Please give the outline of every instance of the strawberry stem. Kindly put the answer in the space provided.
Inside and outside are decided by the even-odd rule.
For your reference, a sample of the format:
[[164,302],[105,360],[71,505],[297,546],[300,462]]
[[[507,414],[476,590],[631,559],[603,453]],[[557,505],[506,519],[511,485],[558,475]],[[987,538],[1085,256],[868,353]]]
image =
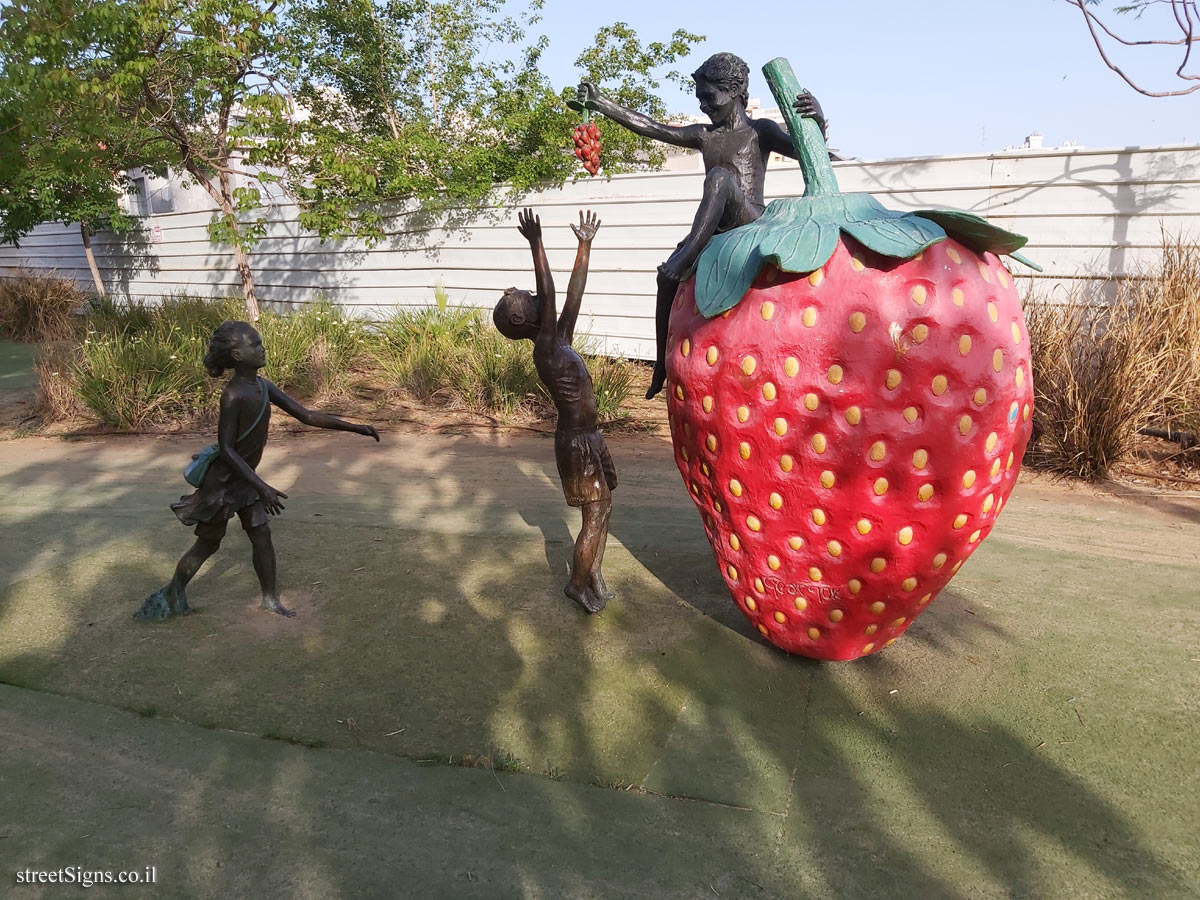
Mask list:
[[802,90],[791,66],[785,58],[779,57],[764,65],[763,72],[784,118],[805,179],[805,197],[839,194],[837,179],[829,159],[827,146],[814,119],[801,117],[793,108],[795,98]]

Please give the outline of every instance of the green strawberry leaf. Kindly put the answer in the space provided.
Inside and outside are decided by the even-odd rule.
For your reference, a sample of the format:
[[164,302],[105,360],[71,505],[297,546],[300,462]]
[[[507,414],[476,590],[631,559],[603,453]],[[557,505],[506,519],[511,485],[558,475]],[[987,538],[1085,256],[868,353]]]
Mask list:
[[980,253],[987,251],[1000,255],[1011,255],[1027,243],[1027,237],[999,228],[980,216],[958,210],[942,209],[917,210],[911,214],[931,221],[939,225],[954,239]]
[[929,246],[946,238],[946,232],[936,224],[908,214],[902,214],[887,218],[882,218],[864,222],[844,223],[842,230],[869,249],[883,255],[905,259],[912,258]]
[[711,318],[737,305],[766,262],[784,271],[800,273],[811,272],[825,264],[833,254],[842,230],[879,254],[909,259],[931,244],[946,238],[945,231],[935,223],[909,214],[888,210],[869,194],[834,194],[774,200],[757,221],[713,237],[700,257],[696,271],[696,302],[702,315]]
[[824,200],[841,200],[837,196],[804,202],[804,198],[774,202],[767,210],[773,215],[766,228],[758,233],[758,251],[764,260],[770,261],[787,271],[810,271],[822,265],[832,255],[839,237],[835,214],[841,210],[830,210]]
[[908,213],[888,209],[867,193],[818,195],[774,200],[756,221],[713,237],[702,253],[696,268],[695,298],[700,313],[709,319],[736,306],[767,262],[786,272],[808,273],[824,265],[832,255],[842,231],[877,254],[908,260],[928,247],[951,236],[973,250],[1007,255],[1041,272],[1041,268],[1016,252],[1028,240],[1024,236],[1007,231],[974,214],[952,210],[923,210]]
[[1042,267],[1029,259],[1022,254],[1017,252],[1007,254],[1013,259],[1036,271],[1040,272],[1044,271]]

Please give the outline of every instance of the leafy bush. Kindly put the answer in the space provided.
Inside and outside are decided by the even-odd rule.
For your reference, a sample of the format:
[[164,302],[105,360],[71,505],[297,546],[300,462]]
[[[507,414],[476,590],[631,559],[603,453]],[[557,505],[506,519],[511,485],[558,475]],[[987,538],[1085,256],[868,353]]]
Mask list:
[[374,334],[386,351],[395,354],[402,354],[418,343],[442,348],[463,343],[473,338],[479,333],[481,311],[475,308],[449,307],[447,293],[440,287],[435,290],[435,305],[431,307],[411,308],[399,307],[391,316],[374,325]]
[[14,277],[0,279],[0,338],[28,342],[63,341],[75,336],[81,312],[88,306],[89,295],[73,281],[23,270]]
[[593,379],[598,414],[601,421],[616,421],[626,416],[630,397],[633,396],[640,376],[636,365],[623,359],[600,356],[585,356]]
[[207,375],[202,363],[212,331],[223,321],[236,313],[237,305],[231,301],[214,301],[182,295],[165,297],[157,307],[140,303],[118,304],[111,301],[97,302],[87,320],[87,329],[73,373],[75,395],[104,423],[122,429],[191,421],[208,410],[221,386]]
[[485,321],[481,313],[478,320],[482,328],[453,374],[458,382],[460,393],[470,408],[509,417],[528,415],[542,417],[554,414],[553,404],[537,373],[532,354],[532,344],[526,341],[512,341],[500,335],[489,320]]
[[[265,312],[257,324],[267,350],[266,375],[287,391],[321,399],[345,393],[356,378],[368,376],[422,403],[486,413],[506,418],[550,417],[555,411],[534,367],[530,343],[505,340],[480,309],[451,308],[441,292],[436,306],[414,310],[403,308],[381,322],[367,323],[324,301],[289,314]],[[122,429],[190,422],[213,416],[222,380],[210,378],[201,365],[212,331],[224,320],[241,318],[244,310],[237,300],[212,300],[180,294],[163,298],[160,304],[92,302],[81,342],[52,345],[39,365],[43,416],[51,420],[69,417],[86,407],[105,424]],[[595,385],[598,412],[602,421],[621,418],[637,376],[634,368],[622,362],[585,354]]]
[[[510,418],[547,417],[555,415],[553,404],[537,373],[532,356],[532,345],[526,341],[510,341],[497,331],[484,310],[448,307],[443,301],[434,307],[400,310],[378,325],[377,363],[386,383],[420,402],[458,408]],[[590,342],[585,334],[576,341],[592,375],[600,421],[610,421],[623,416],[638,375],[629,363],[587,353]]]
[[257,324],[267,351],[267,367],[264,374],[283,389],[296,392],[308,397],[325,397],[345,394],[351,376],[366,352],[366,324],[360,319],[348,316],[344,310],[326,301],[305,305],[301,310],[285,314],[264,312]]
[[76,392],[83,403],[105,423],[123,429],[135,429],[145,425],[191,420],[200,412],[213,393],[210,381],[196,357],[197,343],[178,332],[158,333],[151,332],[106,334],[92,332],[85,340],[76,378]]
[[441,302],[438,306],[416,309],[400,309],[377,326],[379,345],[377,360],[382,377],[388,385],[422,403],[514,416],[536,403],[540,386],[529,349],[503,338],[477,308],[451,308]]

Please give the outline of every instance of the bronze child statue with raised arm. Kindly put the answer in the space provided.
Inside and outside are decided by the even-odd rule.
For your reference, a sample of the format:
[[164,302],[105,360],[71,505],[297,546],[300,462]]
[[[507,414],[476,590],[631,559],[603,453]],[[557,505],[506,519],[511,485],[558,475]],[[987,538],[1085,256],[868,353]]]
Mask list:
[[[602,94],[593,83],[585,81],[579,85],[578,102],[642,136],[702,152],[706,173],[701,202],[688,235],[658,269],[656,309],[656,362],[647,400],[660,392],[666,380],[665,351],[671,305],[680,283],[691,275],[705,246],[712,236],[755,221],[765,210],[764,193],[765,169],[770,152],[797,158],[789,134],[773,120],[748,118],[749,68],[742,59],[730,53],[718,53],[706,60],[692,76],[701,110],[713,123],[677,126],[661,123],[618,104]],[[808,91],[797,95],[793,107],[798,114],[815,119],[824,135],[826,126],[820,105]]]
[[533,257],[537,294],[509,287],[495,307],[493,321],[502,335],[513,340],[528,339],[534,342],[533,358],[541,381],[546,385],[559,414],[554,440],[556,460],[567,504],[582,507],[582,526],[575,545],[571,574],[563,592],[590,613],[600,612],[611,597],[601,572],[611,510],[611,491],[617,487],[616,472],[605,442],[598,429],[598,416],[591,377],[582,358],[571,346],[587,276],[591,244],[600,223],[594,214],[580,212],[580,224],[570,226],[578,239],[578,249],[561,316],[556,315],[555,289],[542,239],[540,220],[528,208],[518,215],[518,230],[529,242]]
[[286,494],[271,487],[255,471],[266,445],[271,403],[308,426],[354,432],[380,440],[376,430],[369,425],[351,423],[334,416],[307,409],[257,372],[266,365],[266,354],[259,332],[246,322],[226,321],[214,331],[203,364],[214,379],[230,368],[235,372],[221,393],[217,443],[199,454],[184,475],[197,490],[170,506],[183,524],[195,526],[196,541],[180,560],[170,583],[151,594],[135,615],[137,619],[153,621],[189,612],[185,589],[204,562],[216,552],[226,531],[228,520],[237,514],[251,543],[253,563],[262,590],[261,608],[290,618],[296,614],[280,602],[276,581],[276,561],[268,518],[283,511]]

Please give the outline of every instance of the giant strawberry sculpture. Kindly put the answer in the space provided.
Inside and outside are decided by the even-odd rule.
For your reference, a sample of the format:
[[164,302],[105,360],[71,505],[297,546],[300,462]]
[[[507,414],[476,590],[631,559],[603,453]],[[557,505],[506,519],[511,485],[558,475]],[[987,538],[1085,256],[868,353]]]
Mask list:
[[[1017,291],[997,253],[1013,254],[1025,240],[964,212],[889,212],[866,194],[840,194],[820,131],[810,119],[788,118],[806,180],[805,196],[772,202],[760,220],[714,238],[701,257],[695,278],[681,285],[672,311],[668,344],[669,414],[677,464],[698,508],[723,577],[738,606],[771,644],[814,658],[845,660],[877,652],[903,634],[988,534],[1014,486],[1031,427],[1032,388],[1028,337]],[[782,110],[800,89],[785,60],[763,67]]]

